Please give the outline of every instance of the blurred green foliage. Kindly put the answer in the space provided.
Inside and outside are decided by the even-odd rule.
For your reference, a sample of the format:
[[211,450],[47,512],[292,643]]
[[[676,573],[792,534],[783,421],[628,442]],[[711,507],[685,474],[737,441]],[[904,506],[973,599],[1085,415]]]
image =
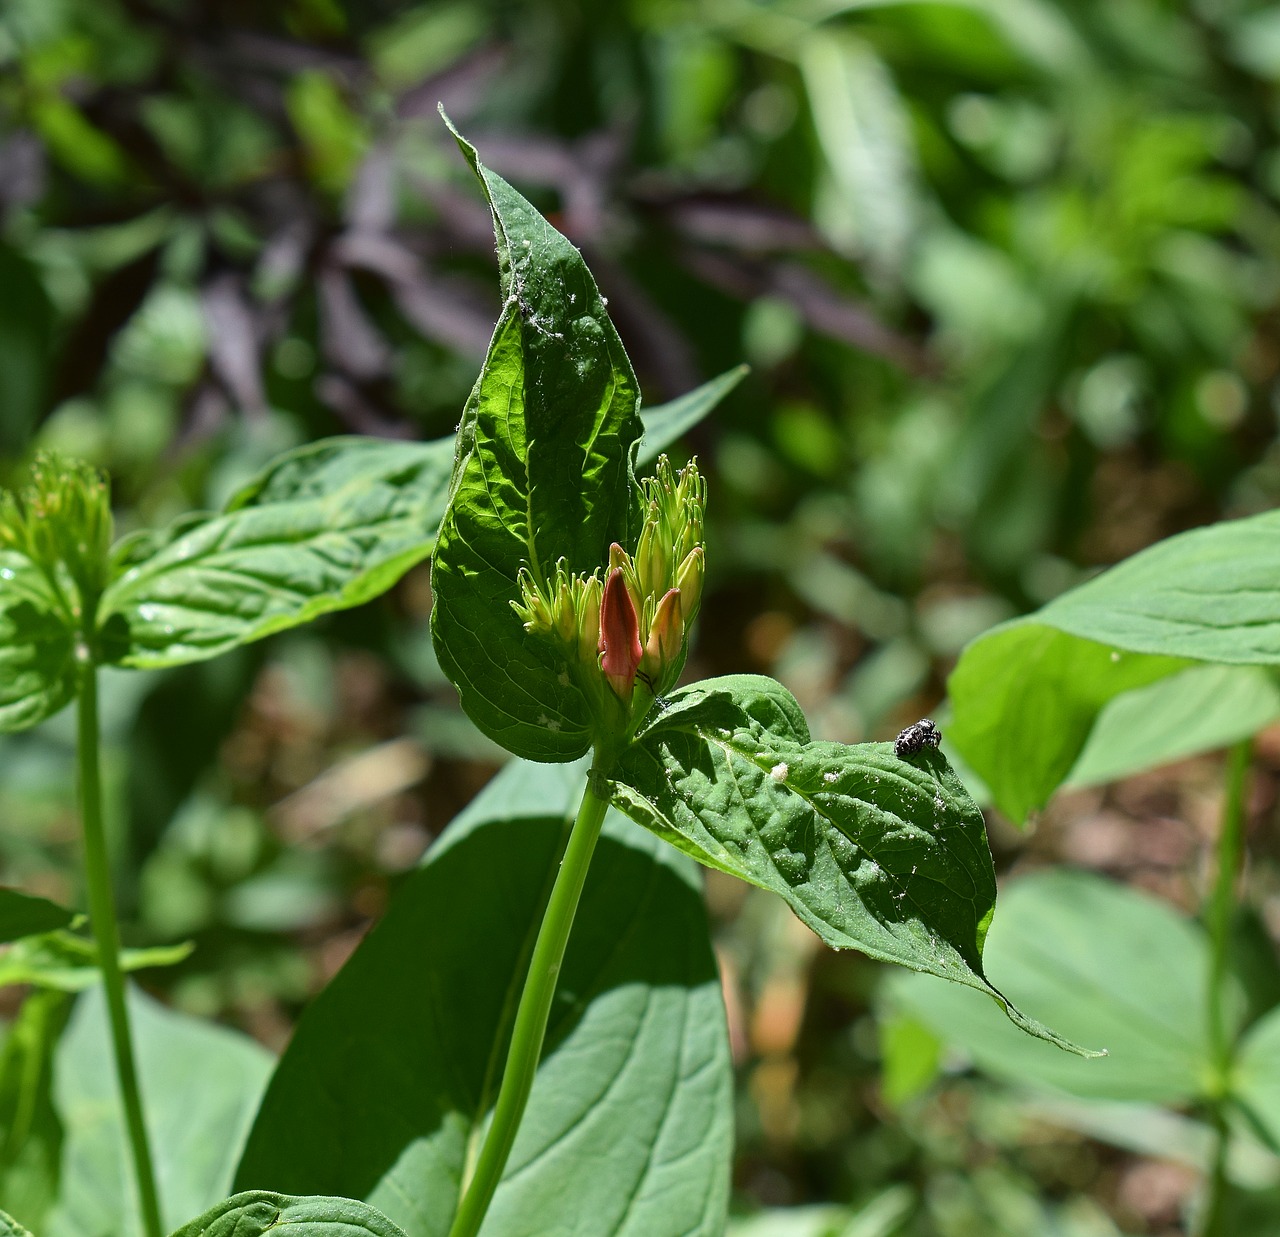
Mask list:
[[[747,359],[755,374],[689,441],[711,473],[710,578],[696,669],[772,672],[799,696],[821,738],[884,737],[927,710],[964,642],[1165,534],[1280,500],[1280,15],[1259,0],[719,0],[576,4],[571,0],[292,0],[268,6],[225,0],[3,0],[0,25],[0,479],[9,480],[39,446],[81,456],[111,471],[121,532],[216,505],[277,450],[333,431],[430,438],[451,432],[495,320],[490,226],[436,113],[437,101],[586,254],[653,403]],[[216,662],[104,683],[113,825],[136,946],[195,940],[195,953],[150,981],[185,1011],[234,1019],[277,1048],[301,1005],[339,966],[402,874],[489,773],[495,753],[464,722],[429,649],[427,574],[416,572],[387,600]],[[863,1214],[811,1213],[812,1226],[741,1232],[1097,1234],[1170,1231],[1178,1212],[1123,1192],[1119,1154],[1028,1116],[1006,1093],[952,1071],[930,1091],[891,1055],[883,1087],[870,1004],[876,970],[851,958],[813,958],[756,898],[727,894],[712,881],[725,962],[745,1005],[731,1014],[743,1077],[738,1185],[744,1207],[814,1201],[867,1207]],[[0,749],[0,880],[63,899],[74,898],[71,722],[64,715]]]

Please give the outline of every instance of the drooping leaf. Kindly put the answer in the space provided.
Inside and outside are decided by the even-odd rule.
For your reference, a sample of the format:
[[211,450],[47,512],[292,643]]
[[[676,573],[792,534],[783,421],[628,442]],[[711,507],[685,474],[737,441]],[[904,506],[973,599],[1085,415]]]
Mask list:
[[[0,956],[0,987],[16,984],[29,984],[53,990],[71,993],[84,991],[99,981],[96,942],[68,931],[58,930],[46,934],[22,938]],[[120,965],[126,973],[153,967],[176,965],[189,957],[194,947],[190,941],[175,945],[121,950]]]
[[591,740],[588,704],[550,642],[530,641],[510,603],[519,598],[518,573],[526,565],[540,584],[563,556],[570,570],[590,572],[606,563],[611,541],[631,547],[640,519],[632,462],[640,428],[636,379],[590,273],[576,248],[548,224],[526,200],[481,164],[474,149],[459,136],[459,144],[482,184],[494,217],[504,305],[479,379],[464,409],[450,494],[433,565],[433,636],[440,664],[458,689],[463,707],[482,732],[522,758],[565,762],[585,754]]
[[1107,1058],[1083,1063],[1015,1033],[989,1004],[973,994],[922,975],[894,975],[886,992],[890,1006],[920,1020],[944,1041],[966,1051],[980,1068],[998,1077],[1087,1097],[1178,1104],[1195,1098],[1211,1072],[1205,1006],[1208,946],[1201,928],[1151,896],[1079,871],[1057,870],[1030,874],[1008,884],[984,954],[989,970],[1003,989],[1066,1032],[1106,1046]]
[[747,366],[741,365],[722,374],[687,393],[661,406],[642,408],[641,413],[644,434],[637,456],[637,466],[649,463],[707,416],[741,381],[749,371]]
[[444,501],[451,459],[449,440],[418,444],[351,437],[322,440],[285,454],[233,497],[222,514],[185,516],[167,530],[126,537],[114,551],[115,577],[101,600],[100,625],[106,660],[125,666],[151,668],[197,661],[333,611],[361,604],[380,594],[431,552]]
[[46,991],[30,993],[9,1025],[0,1052],[0,1197],[8,1209],[25,1223],[42,1231],[46,1214],[57,1195],[63,1130],[52,1101],[52,1060],[71,1004],[64,994]]
[[967,646],[948,685],[955,715],[948,736],[990,788],[1000,808],[1017,821],[1043,804],[1076,764],[1102,707],[1116,696],[1187,668],[1196,661],[1239,666],[1280,665],[1280,511],[1245,519],[1225,522],[1168,538],[1054,600],[1033,615],[998,627]]
[[0,732],[24,731],[60,710],[74,696],[76,676],[73,626],[66,607],[54,593],[49,581],[30,559],[14,550],[0,550]]
[[25,937],[66,927],[74,918],[75,913],[46,899],[9,888],[0,888],[0,943],[7,943]]
[[[164,1222],[172,1229],[230,1194],[232,1172],[272,1066],[271,1054],[243,1034],[167,1009],[137,991],[130,991],[129,1002],[140,1081]],[[41,1237],[101,1237],[105,1233],[130,1237],[141,1231],[132,1186],[132,1168],[112,1059],[111,1041],[102,989],[97,987],[81,997],[56,1055],[55,1097],[65,1130],[60,1198]]]
[[[236,1177],[237,1185],[344,1194],[371,1201],[413,1237],[444,1237],[453,1218],[463,1167],[478,1150],[502,1070],[519,985],[585,776],[583,767],[512,763],[454,823],[338,976],[305,1013],[268,1091]],[[657,1237],[722,1231],[732,1150],[731,1068],[723,1010],[695,868],[687,861],[611,812],[587,878],[552,1009],[545,1052],[510,1161],[486,1222],[486,1230],[588,1237],[625,1232]]]
[[982,949],[995,904],[995,877],[981,813],[939,752],[927,748],[906,760],[897,757],[891,744],[846,745],[811,741],[798,705],[779,683],[753,675],[707,680],[676,693],[614,768],[616,804],[635,820],[701,862],[778,893],[825,943],[949,979],[992,995],[1020,1028],[1076,1053],[1089,1054],[1021,1013],[984,977]]
[[344,1198],[308,1197],[291,1197],[260,1191],[251,1191],[233,1196],[177,1230],[172,1237],[261,1237],[268,1232],[287,1231],[290,1237],[405,1237],[401,1230],[375,1209],[363,1203]]

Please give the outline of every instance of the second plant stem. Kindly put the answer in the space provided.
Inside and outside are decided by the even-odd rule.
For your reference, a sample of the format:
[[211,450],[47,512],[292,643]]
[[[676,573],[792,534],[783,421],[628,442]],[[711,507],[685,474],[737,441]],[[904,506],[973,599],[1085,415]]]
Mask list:
[[1228,755],[1224,804],[1217,846],[1215,883],[1205,914],[1210,940],[1210,962],[1206,997],[1210,1051],[1214,1071],[1213,1122],[1216,1132],[1216,1145],[1209,1179],[1201,1237],[1224,1237],[1224,1207],[1228,1189],[1227,1166],[1230,1141],[1226,1112],[1235,1044],[1227,1007],[1230,938],[1236,909],[1236,891],[1244,854],[1245,788],[1252,755],[1252,743],[1246,740],[1233,747]]
[[163,1237],[153,1164],[143,1115],[122,971],[120,965],[120,940],[103,817],[100,767],[96,669],[88,662],[80,674],[78,708],[78,740],[79,782],[86,882],[90,916],[106,998],[117,1075],[134,1166],[139,1206],[145,1237]]
[[588,781],[541,924],[513,1026],[509,1052],[490,1126],[469,1184],[465,1188],[449,1237],[476,1237],[502,1175],[531,1091],[544,1041],[549,1014],[569,934],[608,805],[607,797],[596,793],[594,770]]

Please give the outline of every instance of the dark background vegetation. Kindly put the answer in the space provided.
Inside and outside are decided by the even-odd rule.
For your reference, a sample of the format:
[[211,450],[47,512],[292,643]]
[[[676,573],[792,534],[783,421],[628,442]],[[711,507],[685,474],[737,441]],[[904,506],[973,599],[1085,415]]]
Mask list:
[[[482,199],[435,112],[440,100],[490,165],[527,193],[584,252],[654,404],[746,359],[754,372],[688,443],[711,475],[710,579],[692,669],[773,673],[799,696],[820,738],[883,738],[935,707],[965,641],[1163,536],[1213,519],[1271,508],[1280,496],[1280,8],[1247,0],[969,0],[950,3],[498,0],[3,0],[0,30],[0,481],[11,482],[40,446],[85,457],[111,473],[120,532],[217,503],[279,449],[331,433],[435,438],[452,432],[499,309],[489,220]],[[109,788],[131,944],[196,941],[190,959],[145,981],[179,1008],[236,1023],[277,1049],[306,1001],[331,977],[436,834],[492,773],[499,757],[465,722],[429,648],[429,571],[419,569],[381,602],[207,664],[160,674],[106,676]],[[737,1210],[842,1204],[741,1229],[744,1234],[1176,1234],[1196,1177],[1035,1118],[1015,1096],[947,1058],[936,1078],[884,1080],[878,1055],[875,965],[822,951],[779,902],[713,878],[709,884],[740,1077]],[[1065,862],[1098,868],[1194,907],[1218,792],[1215,762],[1203,759],[1104,790],[1063,795],[1031,832],[991,821],[999,869]],[[0,745],[0,879],[64,900],[78,899],[70,718],[66,716]],[[1264,873],[1280,743],[1263,735],[1253,813]],[[1279,881],[1261,879],[1260,921],[1280,928]]]

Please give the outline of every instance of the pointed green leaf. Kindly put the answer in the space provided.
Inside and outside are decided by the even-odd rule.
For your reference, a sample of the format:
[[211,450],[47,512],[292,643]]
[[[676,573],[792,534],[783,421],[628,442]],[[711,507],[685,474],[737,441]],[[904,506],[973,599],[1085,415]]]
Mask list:
[[125,666],[149,668],[197,661],[333,611],[358,605],[380,594],[431,552],[446,492],[452,445],[445,439],[421,445],[364,438],[332,438],[305,446],[278,459],[232,499],[222,514],[186,516],[165,532],[140,534],[124,539],[114,550],[115,577],[101,600],[100,623],[106,659]]
[[0,888],[0,943],[8,943],[22,938],[63,928],[70,924],[75,917],[73,912],[46,899],[9,888]]
[[[948,736],[989,787],[1000,808],[1017,822],[1042,805],[1076,765],[1102,708],[1115,697],[1202,662],[1256,666],[1280,665],[1280,511],[1224,522],[1166,539],[1054,600],[1033,615],[996,628],[967,646],[948,685],[955,716]],[[1179,736],[1169,732],[1170,752],[1175,754]],[[1173,757],[1152,750],[1153,764]]]
[[0,732],[24,731],[60,710],[74,695],[77,668],[73,627],[67,616],[67,608],[54,593],[48,580],[30,559],[13,550],[0,550]]
[[855,948],[871,956],[971,986],[995,998],[1019,1028],[1073,1052],[1089,1054],[1023,1014],[985,979],[982,957],[983,942],[995,905],[995,878],[981,813],[940,753],[927,748],[906,760],[895,756],[892,743],[849,745],[810,741],[798,705],[779,683],[751,675],[708,680],[676,693],[615,767],[615,802],[628,815],[701,862],[780,894],[807,925],[833,948]]
[[637,457],[637,464],[641,465],[649,463],[707,416],[741,381],[749,371],[747,366],[741,365],[724,373],[664,405],[642,409],[641,414],[644,434]]
[[289,1237],[405,1237],[401,1230],[375,1209],[363,1203],[343,1198],[309,1197],[290,1197],[262,1191],[252,1191],[233,1196],[176,1231],[172,1237],[261,1237],[270,1232]]
[[[237,1185],[347,1194],[371,1201],[413,1237],[446,1237],[466,1165],[479,1148],[502,1069],[519,986],[585,775],[584,767],[511,763],[450,827],[334,981],[305,1013],[271,1083],[237,1174]],[[552,1007],[546,1049],[509,1163],[486,1222],[486,1231],[593,1237],[605,1233],[717,1235],[723,1227],[732,1152],[731,1067],[724,1012],[695,868],[681,857],[611,812],[590,869]]]
[[[140,1083],[164,1220],[172,1229],[230,1194],[232,1171],[271,1069],[272,1057],[261,1046],[241,1033],[170,1010],[132,989],[129,1004]],[[142,1232],[133,1191],[129,1147],[112,1060],[111,1039],[101,987],[81,996],[56,1055],[55,1098],[65,1129],[60,1199],[40,1237],[98,1237]]]
[[0,1211],[0,1237],[33,1237],[29,1231],[4,1212]]
[[548,224],[526,200],[480,163],[474,149],[459,136],[458,142],[484,187],[494,217],[504,306],[480,377],[464,409],[449,502],[433,564],[433,636],[441,665],[459,690],[462,705],[481,731],[518,756],[541,761],[568,761],[585,754],[590,742],[588,704],[549,643],[529,640],[510,603],[520,597],[517,576],[523,565],[542,580],[562,556],[571,570],[589,572],[606,563],[611,541],[630,546],[640,524],[632,461],[641,430],[636,379],[591,275],[575,247]]

